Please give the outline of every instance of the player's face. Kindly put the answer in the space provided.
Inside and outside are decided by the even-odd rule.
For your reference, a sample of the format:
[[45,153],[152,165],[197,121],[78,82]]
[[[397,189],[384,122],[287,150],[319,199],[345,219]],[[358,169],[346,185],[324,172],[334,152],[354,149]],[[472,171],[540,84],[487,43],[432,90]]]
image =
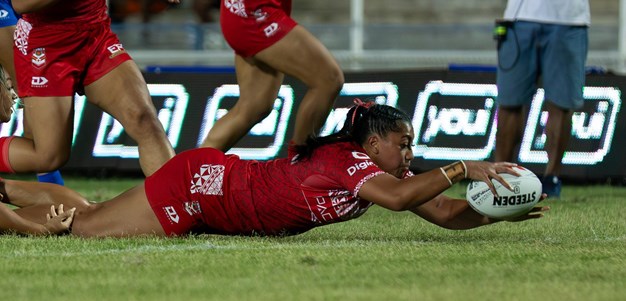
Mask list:
[[379,138],[374,154],[369,154],[376,165],[384,171],[393,175],[401,179],[409,169],[410,163],[413,158],[412,145],[414,137],[414,132],[412,127],[409,123],[402,122],[400,131],[388,133],[386,137]]

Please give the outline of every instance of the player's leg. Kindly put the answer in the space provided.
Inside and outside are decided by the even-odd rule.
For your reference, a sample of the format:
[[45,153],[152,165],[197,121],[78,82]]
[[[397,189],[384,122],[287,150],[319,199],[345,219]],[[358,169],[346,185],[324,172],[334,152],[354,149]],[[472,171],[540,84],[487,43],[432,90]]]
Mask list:
[[92,205],[88,209],[76,212],[72,227],[72,234],[84,237],[118,237],[148,235],[165,236],[165,232],[150,205],[145,194],[144,185],[142,184],[127,191],[112,200]]
[[24,118],[31,121],[29,127],[33,138],[15,137],[0,137],[0,154],[2,158],[0,165],[0,172],[44,172],[54,170],[65,164],[70,155],[71,141],[73,129],[73,99],[69,97],[30,97],[22,99],[25,107]]
[[300,80],[306,85],[308,89],[299,106],[296,118],[293,140],[294,144],[304,144],[309,134],[316,134],[323,125],[344,82],[344,76],[342,71],[335,59],[324,45],[302,26],[296,25],[287,35],[271,46],[261,51],[254,56],[255,60],[261,61],[277,70]]
[[137,142],[139,150],[139,162],[145,175],[150,175],[159,168],[174,155],[174,151],[165,133],[162,125],[157,118],[156,111],[151,99],[146,83],[136,64],[129,60],[122,63],[92,83],[85,87],[85,91],[88,100],[108,113],[120,122],[127,134]]
[[[39,182],[56,184],[63,186],[64,181],[59,169],[49,172],[37,173],[37,177]],[[23,133],[22,137],[32,139],[32,132],[28,120],[24,118],[22,122],[23,128]]]
[[235,65],[237,80],[240,90],[240,96],[234,107],[223,117],[216,121],[202,144],[203,147],[211,147],[225,151],[229,149],[239,140],[257,123],[266,117],[270,112],[277,97],[278,92],[283,79],[283,74],[260,62],[253,63],[251,60],[247,60],[239,55],[235,55]]
[[[15,25],[0,27],[0,45],[0,65],[6,69],[9,79],[15,79],[15,69],[13,59],[13,37],[15,29]],[[54,183],[56,184],[63,185],[64,183],[63,179],[59,171],[57,170],[51,172],[38,174],[38,178],[40,182]],[[3,106],[6,115],[10,118],[14,102],[3,99]],[[15,88],[16,81],[11,80],[7,88]],[[26,121],[24,125],[26,128]]]
[[573,112],[570,110],[561,108],[549,102],[545,104],[549,117],[546,126],[546,149],[548,157],[548,163],[545,170],[545,175],[560,175],[561,169],[561,160],[571,137],[572,119]]
[[523,108],[521,107],[510,107],[498,106],[496,142],[495,153],[495,161],[500,162],[505,161],[510,162],[514,162],[514,156],[521,140],[526,120]]
[[548,112],[548,119],[546,127],[546,151],[548,155],[548,162],[544,174],[543,184],[544,192],[551,197],[560,197],[561,183],[560,177],[562,165],[562,159],[569,142],[571,135],[573,110],[583,107],[583,89],[585,81],[585,66],[588,44],[587,28],[583,26],[549,25],[543,25],[541,38],[545,47],[541,49],[542,60],[542,67],[544,71],[545,107]]
[[15,25],[5,26],[0,26],[0,63],[6,70],[11,78],[14,79],[15,77],[15,69],[13,59],[13,36],[15,29]]
[[498,43],[498,60],[497,81],[498,95],[497,100],[498,106],[496,143],[494,160],[500,161],[516,162],[514,156],[521,141],[527,118],[527,109],[537,88],[537,81],[538,73],[535,35],[538,28],[534,24],[526,22],[515,22],[512,27],[508,29],[506,39]]

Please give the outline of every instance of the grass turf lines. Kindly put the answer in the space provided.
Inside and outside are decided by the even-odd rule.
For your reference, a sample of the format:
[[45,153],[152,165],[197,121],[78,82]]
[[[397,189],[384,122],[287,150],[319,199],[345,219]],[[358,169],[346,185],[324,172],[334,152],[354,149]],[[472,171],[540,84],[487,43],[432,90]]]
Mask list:
[[[299,236],[283,238],[231,237],[204,235],[170,239],[148,238],[118,239],[80,239],[67,236],[41,238],[7,235],[0,238],[0,300],[322,300],[624,300],[626,293],[626,188],[601,186],[564,187],[563,199],[544,201],[553,208],[544,219],[522,223],[502,223],[468,231],[451,231],[434,226],[409,213],[397,213],[374,207],[356,220],[315,229]],[[67,179],[66,184],[95,201],[107,199],[139,182],[135,180],[93,180]],[[456,186],[450,195],[462,196],[464,184]]]

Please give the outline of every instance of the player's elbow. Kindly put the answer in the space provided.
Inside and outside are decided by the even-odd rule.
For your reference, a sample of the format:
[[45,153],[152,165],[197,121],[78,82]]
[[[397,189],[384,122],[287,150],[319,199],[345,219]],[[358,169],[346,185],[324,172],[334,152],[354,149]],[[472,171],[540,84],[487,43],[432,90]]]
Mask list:
[[394,211],[404,211],[409,210],[412,208],[410,200],[412,200],[407,196],[400,193],[390,193],[385,195],[384,199],[380,201],[379,205],[389,210]]

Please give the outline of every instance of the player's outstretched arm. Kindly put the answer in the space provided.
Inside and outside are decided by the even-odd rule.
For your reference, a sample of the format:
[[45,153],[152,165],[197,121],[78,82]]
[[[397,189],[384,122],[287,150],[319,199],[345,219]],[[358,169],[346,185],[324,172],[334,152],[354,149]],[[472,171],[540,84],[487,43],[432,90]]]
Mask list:
[[61,204],[57,209],[55,206],[51,206],[50,213],[47,214],[47,221],[44,225],[33,222],[21,217],[5,205],[0,205],[0,232],[14,232],[19,234],[32,235],[41,235],[58,234],[68,230],[73,219],[75,207],[65,212]]
[[[432,199],[432,200],[410,210],[414,213],[428,221],[444,228],[458,230],[469,229],[491,224],[498,222],[503,220],[486,217],[474,211],[464,199],[455,199],[444,195],[440,195]],[[551,209],[546,206],[537,206],[526,214],[509,221],[522,221],[539,218],[543,217],[543,213]],[[545,199],[546,195],[542,195],[542,199]]]

